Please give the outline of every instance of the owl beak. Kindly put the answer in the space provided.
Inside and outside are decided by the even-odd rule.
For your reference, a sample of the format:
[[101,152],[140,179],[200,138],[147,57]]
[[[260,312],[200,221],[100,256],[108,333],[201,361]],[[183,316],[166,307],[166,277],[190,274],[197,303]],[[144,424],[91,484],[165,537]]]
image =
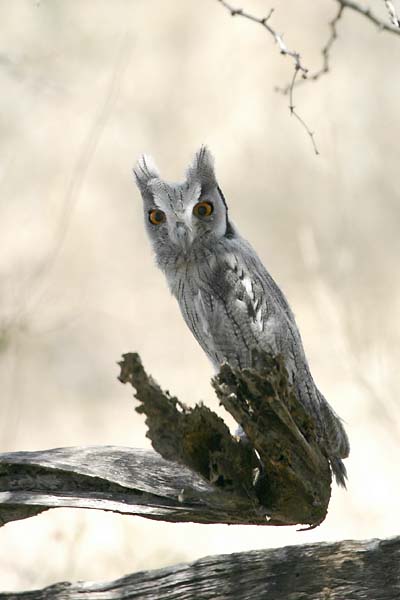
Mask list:
[[190,233],[186,225],[182,221],[177,221],[175,229],[176,239],[179,246],[186,252],[188,251],[191,243],[191,238]]

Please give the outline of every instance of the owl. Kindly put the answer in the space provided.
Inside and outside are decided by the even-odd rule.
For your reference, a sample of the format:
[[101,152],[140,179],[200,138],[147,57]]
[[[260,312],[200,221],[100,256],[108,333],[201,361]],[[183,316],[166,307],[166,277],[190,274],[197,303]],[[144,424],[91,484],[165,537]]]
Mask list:
[[217,182],[213,158],[208,148],[202,146],[188,169],[184,183],[169,183],[161,178],[151,158],[143,155],[136,164],[134,173],[143,201],[145,227],[153,247],[157,264],[165,276],[171,292],[177,300],[185,322],[217,371],[224,362],[241,369],[252,367],[255,349],[283,355],[291,384],[300,402],[315,421],[322,446],[326,452],[334,475],[338,484],[345,487],[346,469],[342,460],[349,455],[349,441],[341,421],[314,383],[294,316],[286,298],[250,244],[240,234],[230,218],[227,202]]

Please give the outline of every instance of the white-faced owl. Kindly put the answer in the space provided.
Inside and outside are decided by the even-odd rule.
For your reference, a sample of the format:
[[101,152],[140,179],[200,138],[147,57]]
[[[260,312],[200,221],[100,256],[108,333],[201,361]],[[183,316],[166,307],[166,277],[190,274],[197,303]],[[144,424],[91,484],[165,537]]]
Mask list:
[[185,321],[195,337],[217,370],[225,360],[233,367],[245,368],[253,366],[254,349],[282,355],[293,387],[302,404],[315,421],[322,446],[326,452],[338,485],[345,486],[346,470],[342,460],[349,455],[349,442],[342,423],[314,383],[305,354],[300,334],[291,309],[284,295],[262,263],[251,245],[242,237],[230,219],[227,202],[217,182],[213,159],[207,147],[201,147],[187,171],[184,183],[169,183],[162,179],[150,158],[142,155],[133,171],[143,199],[145,225],[153,247],[158,266],[165,275],[170,289],[178,302]]

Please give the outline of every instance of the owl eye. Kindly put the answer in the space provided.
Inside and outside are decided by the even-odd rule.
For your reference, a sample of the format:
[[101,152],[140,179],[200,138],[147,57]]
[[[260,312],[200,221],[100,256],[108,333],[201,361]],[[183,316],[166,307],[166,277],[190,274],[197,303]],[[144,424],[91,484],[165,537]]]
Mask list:
[[156,209],[154,209],[149,212],[149,221],[154,225],[159,225],[165,221],[166,217],[164,212],[160,210]]
[[213,204],[207,201],[201,201],[194,206],[193,212],[195,216],[200,217],[208,217],[212,214],[214,209]]

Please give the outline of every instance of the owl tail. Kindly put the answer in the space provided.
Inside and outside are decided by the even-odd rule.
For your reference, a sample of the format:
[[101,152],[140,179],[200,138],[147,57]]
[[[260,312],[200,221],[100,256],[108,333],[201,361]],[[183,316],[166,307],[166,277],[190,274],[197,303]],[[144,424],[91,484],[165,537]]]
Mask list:
[[343,462],[340,458],[334,457],[329,457],[329,459],[334,477],[335,477],[336,483],[340,486],[346,488],[346,484],[347,474],[346,468]]

